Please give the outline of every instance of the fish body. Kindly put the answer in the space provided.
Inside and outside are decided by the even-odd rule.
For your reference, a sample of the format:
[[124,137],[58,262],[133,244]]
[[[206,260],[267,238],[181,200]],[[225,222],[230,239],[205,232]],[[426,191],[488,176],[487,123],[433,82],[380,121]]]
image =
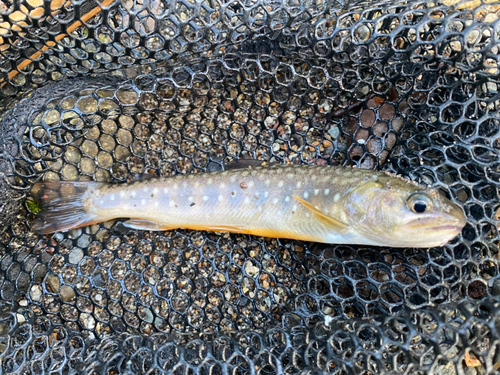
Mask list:
[[[221,231],[249,234],[266,237],[286,238],[317,242],[402,247],[430,247],[444,244],[457,235],[465,224],[465,218],[460,208],[435,191],[389,174],[360,169],[323,166],[288,166],[277,165],[199,174],[182,175],[118,185],[87,182],[42,182],[43,216],[35,228],[45,234],[118,218],[131,218],[124,224],[132,228],[148,230],[170,230],[180,228],[196,230]],[[423,212],[415,212],[415,203],[428,206]]]

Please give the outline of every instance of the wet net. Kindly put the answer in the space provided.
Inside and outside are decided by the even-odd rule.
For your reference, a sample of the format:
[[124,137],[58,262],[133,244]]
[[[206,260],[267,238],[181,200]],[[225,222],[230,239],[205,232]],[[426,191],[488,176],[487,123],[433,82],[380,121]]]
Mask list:
[[[3,1],[0,8],[0,230],[0,373],[5,374],[352,374],[493,374],[500,369],[500,295],[498,218],[500,177],[499,78],[500,2],[488,1],[277,1],[103,0],[97,1],[29,0],[21,2]],[[142,173],[164,176],[219,170],[238,157],[286,163],[331,164],[390,171],[439,188],[466,211],[468,222],[461,235],[443,247],[428,249],[399,249],[317,244],[242,235],[188,231],[153,232],[128,230],[115,221],[43,237],[31,231],[30,223],[39,208],[28,192],[37,179],[124,182]]]

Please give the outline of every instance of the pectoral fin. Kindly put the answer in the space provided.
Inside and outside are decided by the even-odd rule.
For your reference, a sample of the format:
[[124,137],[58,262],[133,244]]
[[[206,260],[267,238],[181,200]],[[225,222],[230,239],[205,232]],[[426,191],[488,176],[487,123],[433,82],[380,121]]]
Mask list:
[[328,215],[324,213],[318,209],[308,202],[297,196],[293,195],[294,199],[295,199],[306,208],[312,211],[318,218],[321,221],[325,224],[331,227],[335,230],[340,233],[347,231],[348,226],[347,224]]
[[166,226],[156,222],[143,219],[131,219],[124,222],[123,223],[124,226],[133,229],[141,230],[158,231],[165,231],[169,230],[176,229],[176,228]]

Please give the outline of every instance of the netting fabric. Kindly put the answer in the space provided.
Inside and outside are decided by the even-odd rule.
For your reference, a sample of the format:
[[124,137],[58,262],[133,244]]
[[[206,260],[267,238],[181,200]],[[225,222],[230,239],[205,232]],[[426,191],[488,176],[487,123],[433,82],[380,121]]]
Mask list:
[[[99,1],[29,0],[2,3],[0,29],[0,303],[0,373],[171,374],[493,374],[500,368],[499,303],[500,292],[498,219],[500,177],[499,76],[500,2],[472,0],[412,1],[133,1],[103,0]],[[219,170],[232,161],[243,157],[282,163],[352,166],[394,172],[436,187],[464,209],[468,222],[461,235],[443,247],[424,249],[329,245],[238,235],[190,231],[149,232],[125,229],[118,220],[44,237],[34,232],[30,225],[38,208],[28,195],[37,179],[124,182],[142,173],[164,176]]]

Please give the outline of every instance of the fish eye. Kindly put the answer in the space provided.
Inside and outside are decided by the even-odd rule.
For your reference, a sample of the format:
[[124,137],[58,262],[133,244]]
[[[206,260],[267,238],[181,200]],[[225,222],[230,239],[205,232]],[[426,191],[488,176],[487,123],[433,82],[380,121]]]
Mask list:
[[408,205],[411,210],[416,213],[422,213],[426,212],[432,207],[432,203],[430,199],[428,197],[424,195],[418,194],[419,195],[414,195],[409,198],[408,201]]

